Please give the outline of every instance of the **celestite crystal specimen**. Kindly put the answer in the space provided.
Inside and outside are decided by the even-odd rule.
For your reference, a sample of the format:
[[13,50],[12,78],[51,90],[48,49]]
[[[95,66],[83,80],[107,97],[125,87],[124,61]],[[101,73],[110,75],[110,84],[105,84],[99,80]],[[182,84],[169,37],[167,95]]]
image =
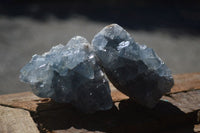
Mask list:
[[107,110],[111,108],[113,104],[110,93],[108,82],[99,66],[97,64],[91,46],[85,38],[77,36],[70,40],[66,46],[60,44],[54,47],[48,52],[41,55],[34,55],[29,63],[22,68],[20,77],[21,81],[28,83],[32,86],[34,93],[38,96],[47,98],[51,98],[58,102],[65,102],[73,104],[76,107],[86,113],[91,113],[100,110]]
[[145,45],[141,45],[135,42],[128,32],[126,32],[123,28],[116,24],[112,24],[102,29],[99,33],[95,35],[94,39],[92,40],[92,44],[96,54],[99,60],[99,64],[101,65],[109,79],[114,85],[118,89],[130,97],[135,99],[135,101],[145,106],[150,108],[154,107],[161,97],[165,93],[169,92],[174,83],[173,78],[169,69],[164,63],[151,48],[149,48]]

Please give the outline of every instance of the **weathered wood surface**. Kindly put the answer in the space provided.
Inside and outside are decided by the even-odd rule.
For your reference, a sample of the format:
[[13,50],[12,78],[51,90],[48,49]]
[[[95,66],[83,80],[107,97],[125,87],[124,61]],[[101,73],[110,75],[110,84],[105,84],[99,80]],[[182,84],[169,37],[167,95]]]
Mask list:
[[[33,119],[38,126],[38,129],[42,132],[54,132],[58,133],[75,132],[148,132],[161,132],[161,131],[166,133],[171,132],[199,132],[200,111],[200,73],[192,73],[190,74],[186,74],[174,75],[175,84],[170,93],[162,97],[162,99],[154,109],[148,109],[136,104],[133,100],[129,100],[128,97],[118,91],[111,85],[111,91],[113,100],[115,106],[111,110],[105,111],[96,112],[95,114],[84,114],[76,110],[75,108],[68,104],[62,104],[56,103],[50,99],[46,98],[40,98],[29,92],[15,94],[5,95],[0,96],[0,105],[14,108],[18,108],[23,109],[30,112]],[[0,121],[0,125],[3,123]]]
[[200,88],[200,73],[186,73],[188,74],[183,74],[173,75],[175,82],[175,84],[171,91],[171,93],[184,92],[184,91],[195,90],[199,90]]
[[1,106],[0,107],[0,133],[39,133],[39,131],[29,112],[21,109],[17,109]]

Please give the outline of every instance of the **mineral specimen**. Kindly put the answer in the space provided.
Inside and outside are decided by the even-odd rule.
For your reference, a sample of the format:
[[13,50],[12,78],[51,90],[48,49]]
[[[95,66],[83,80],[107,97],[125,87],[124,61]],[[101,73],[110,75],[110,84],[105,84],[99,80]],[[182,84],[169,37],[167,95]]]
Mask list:
[[164,63],[151,48],[149,48],[145,45],[141,45],[135,42],[128,32],[126,32],[123,28],[116,24],[112,24],[102,29],[99,33],[95,35],[94,40],[93,38],[92,43],[95,53],[99,60],[99,64],[101,65],[109,79],[114,85],[118,89],[130,97],[135,99],[135,101],[145,106],[150,108],[154,107],[161,97],[161,96],[167,92],[169,92],[174,82],[170,71]]
[[32,86],[34,93],[38,96],[47,98],[48,96],[58,102],[65,102],[73,104],[74,106],[87,113],[91,113],[100,110],[106,110],[111,108],[113,104],[111,99],[109,86],[108,82],[99,66],[96,62],[91,46],[85,38],[77,36],[70,40],[66,46],[60,44],[54,47],[48,52],[41,55],[34,55],[29,63],[22,68],[20,77],[21,81],[28,83]]

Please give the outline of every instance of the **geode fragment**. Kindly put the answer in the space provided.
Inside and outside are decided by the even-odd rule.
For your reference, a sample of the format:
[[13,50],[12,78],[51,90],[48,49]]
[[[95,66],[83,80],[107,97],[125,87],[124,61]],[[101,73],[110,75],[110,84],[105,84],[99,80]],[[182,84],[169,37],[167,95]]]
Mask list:
[[38,96],[47,98],[51,98],[58,102],[65,102],[73,104],[76,107],[85,112],[90,113],[94,112],[98,110],[106,110],[111,108],[113,103],[110,95],[110,91],[109,87],[108,82],[99,66],[95,60],[94,54],[89,43],[84,37],[76,36],[70,40],[66,46],[60,44],[54,47],[48,52],[41,55],[34,55],[29,63],[22,68],[20,77],[21,81],[28,83],[32,86],[34,93]]
[[92,40],[92,44],[96,54],[99,60],[99,64],[101,65],[109,79],[114,85],[118,89],[130,97],[135,99],[135,101],[145,106],[150,108],[154,107],[161,97],[165,93],[169,92],[174,83],[173,78],[171,72],[161,59],[157,55],[153,50],[154,49],[149,48],[145,45],[141,45],[135,42],[128,32],[126,32],[123,28],[116,24],[112,24],[102,29],[99,33],[95,35],[94,39]]

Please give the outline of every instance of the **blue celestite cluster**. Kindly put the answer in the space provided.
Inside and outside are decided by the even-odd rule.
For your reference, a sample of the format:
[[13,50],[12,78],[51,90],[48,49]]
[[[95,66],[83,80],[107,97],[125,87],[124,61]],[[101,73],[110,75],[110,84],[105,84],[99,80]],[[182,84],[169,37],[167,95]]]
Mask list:
[[128,32],[123,29],[123,28],[116,24],[112,24],[102,29],[99,33],[95,35],[94,39],[92,41],[92,45],[101,65],[109,79],[117,89],[124,93],[135,100],[137,102],[145,106],[150,108],[154,107],[163,94],[169,92],[174,83],[173,78],[171,72],[161,59],[157,55],[153,50],[154,49],[149,48],[145,45],[141,45],[135,42]]
[[99,110],[109,110],[113,105],[108,82],[106,75],[116,88],[142,105],[151,108],[155,106],[163,94],[169,92],[174,83],[173,78],[169,69],[153,50],[145,45],[137,44],[134,40],[123,28],[116,24],[112,24],[104,28],[98,33],[97,33],[92,41],[92,45],[91,46],[85,38],[78,36],[71,39],[65,46],[60,44],[54,47],[48,52],[41,55],[34,55],[29,63],[24,66],[21,70],[20,79],[22,81],[30,84],[35,94],[40,97],[51,98],[58,102],[65,102],[70,103],[82,111],[88,113],[92,113]]
[[108,82],[99,66],[96,62],[94,54],[90,45],[86,39],[80,36],[76,36],[69,41],[66,46],[60,44],[54,47],[48,52],[41,55],[34,55],[29,63],[22,68],[20,77],[21,81],[28,83],[32,86],[34,92],[37,96],[44,97],[49,97],[53,99],[58,102],[63,102],[72,103],[76,107],[84,112],[90,113],[94,112],[98,110],[107,110],[111,108],[113,103],[111,97]]

